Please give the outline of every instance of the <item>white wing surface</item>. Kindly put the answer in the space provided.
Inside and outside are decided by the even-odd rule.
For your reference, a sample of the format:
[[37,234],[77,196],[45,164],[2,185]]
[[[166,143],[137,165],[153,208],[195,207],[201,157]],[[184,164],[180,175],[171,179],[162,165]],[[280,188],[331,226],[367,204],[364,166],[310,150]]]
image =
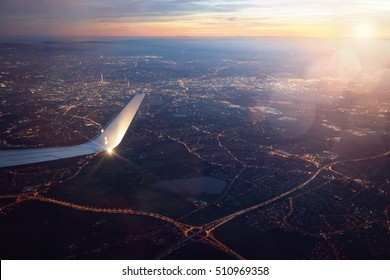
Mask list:
[[64,147],[42,148],[33,149],[9,150],[0,151],[0,168],[49,161],[74,157],[91,154],[103,151],[111,151],[120,144],[138,109],[145,95],[144,93],[138,93],[133,98],[124,108],[106,127],[102,132],[102,133],[90,141],[80,145]]

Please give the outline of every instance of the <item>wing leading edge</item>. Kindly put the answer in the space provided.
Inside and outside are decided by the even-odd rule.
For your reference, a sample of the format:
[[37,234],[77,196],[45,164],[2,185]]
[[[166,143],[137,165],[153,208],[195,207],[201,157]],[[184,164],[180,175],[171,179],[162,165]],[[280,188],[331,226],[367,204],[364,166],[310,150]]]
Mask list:
[[8,150],[0,151],[0,168],[49,161],[74,157],[91,154],[103,151],[110,151],[119,145],[132,121],[145,95],[144,93],[138,93],[133,98],[111,122],[103,129],[101,134],[97,136],[93,139],[83,144],[74,146],[64,147],[42,148],[18,150]]

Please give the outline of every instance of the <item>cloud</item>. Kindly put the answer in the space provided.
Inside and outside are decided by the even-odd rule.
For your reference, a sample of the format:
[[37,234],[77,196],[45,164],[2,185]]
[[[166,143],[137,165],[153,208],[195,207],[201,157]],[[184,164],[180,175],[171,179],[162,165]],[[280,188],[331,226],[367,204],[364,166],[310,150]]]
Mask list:
[[244,8],[254,7],[253,4],[240,1],[232,1],[228,3],[224,1],[213,1],[199,0],[195,1],[183,0],[82,0],[68,0],[64,1],[50,0],[14,0],[0,2],[0,20],[3,24],[0,27],[0,34],[13,35],[11,34],[30,33],[41,34],[48,30],[51,33],[55,33],[55,29],[62,30],[68,28],[75,28],[74,25],[93,25],[101,23],[113,24],[116,23],[127,23],[164,22],[180,20],[190,21],[192,17],[204,14],[220,14],[238,12]]
[[[132,24],[177,22],[181,24],[192,25],[202,24],[207,21],[215,23],[215,19],[219,17],[223,26],[223,21],[245,28],[244,23],[247,23],[247,30],[254,29],[257,25],[265,24],[278,26],[293,23],[299,23],[307,25],[314,25],[323,23],[330,24],[341,24],[345,22],[351,22],[364,18],[373,18],[379,22],[381,30],[389,30],[390,26],[385,17],[377,18],[378,14],[390,14],[390,2],[386,0],[352,0],[346,1],[342,0],[314,1],[298,0],[291,1],[283,0],[234,0],[230,1],[218,0],[72,0],[15,0],[7,1],[0,1],[0,35],[15,33],[44,32],[46,27],[53,32],[71,27],[75,29],[82,25],[87,30],[87,25],[95,26],[98,24],[102,27],[104,23],[111,26],[117,24],[134,23]],[[214,29],[211,24],[209,30]]]
[[34,18],[63,19],[88,19],[134,17],[150,17],[153,21],[153,17],[160,16],[178,16],[207,13],[226,13],[238,11],[244,8],[254,7],[254,5],[238,1],[238,2],[225,3],[222,1],[210,1],[200,0],[196,1],[176,0],[149,0],[145,1],[135,0],[118,0],[114,1],[106,0],[78,0],[57,1],[53,0],[14,0],[5,2],[0,4],[0,15],[10,19],[20,17],[34,19]]

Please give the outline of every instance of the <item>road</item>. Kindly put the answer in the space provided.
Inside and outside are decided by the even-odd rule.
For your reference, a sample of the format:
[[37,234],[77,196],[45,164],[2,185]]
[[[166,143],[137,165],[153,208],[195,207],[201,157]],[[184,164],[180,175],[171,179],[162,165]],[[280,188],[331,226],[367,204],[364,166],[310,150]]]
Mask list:
[[[162,258],[167,255],[184,246],[192,239],[196,239],[208,244],[238,259],[243,259],[242,256],[226,245],[217,240],[213,235],[213,231],[224,224],[240,216],[288,197],[291,205],[291,196],[295,193],[305,188],[322,172],[326,170],[330,171],[333,166],[343,163],[352,162],[356,162],[375,159],[389,155],[390,151],[385,153],[369,157],[341,160],[330,163],[319,168],[306,180],[302,183],[272,198],[249,207],[243,209],[231,214],[200,226],[190,225],[160,214],[148,211],[137,210],[129,208],[105,208],[88,206],[60,200],[42,195],[37,192],[33,193],[14,194],[0,195],[0,199],[6,200],[15,199],[15,201],[0,208],[0,212],[4,212],[8,208],[25,201],[37,201],[45,203],[49,203],[69,208],[80,211],[84,211],[98,213],[145,216],[163,221],[173,225],[183,233],[183,238],[161,253],[158,257]],[[388,220],[389,230],[390,234],[390,224]],[[389,207],[384,211],[389,211]]]

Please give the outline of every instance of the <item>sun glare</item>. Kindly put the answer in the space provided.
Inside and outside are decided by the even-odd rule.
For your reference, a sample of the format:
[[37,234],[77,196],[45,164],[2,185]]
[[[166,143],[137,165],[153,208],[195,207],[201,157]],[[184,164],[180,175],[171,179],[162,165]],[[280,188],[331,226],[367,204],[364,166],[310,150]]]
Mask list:
[[363,24],[360,24],[356,27],[355,34],[356,37],[362,39],[366,39],[371,38],[373,34],[372,29],[372,28],[369,24],[365,23],[361,23]]
[[112,148],[108,148],[107,151],[107,152],[110,156],[113,152],[113,149]]

